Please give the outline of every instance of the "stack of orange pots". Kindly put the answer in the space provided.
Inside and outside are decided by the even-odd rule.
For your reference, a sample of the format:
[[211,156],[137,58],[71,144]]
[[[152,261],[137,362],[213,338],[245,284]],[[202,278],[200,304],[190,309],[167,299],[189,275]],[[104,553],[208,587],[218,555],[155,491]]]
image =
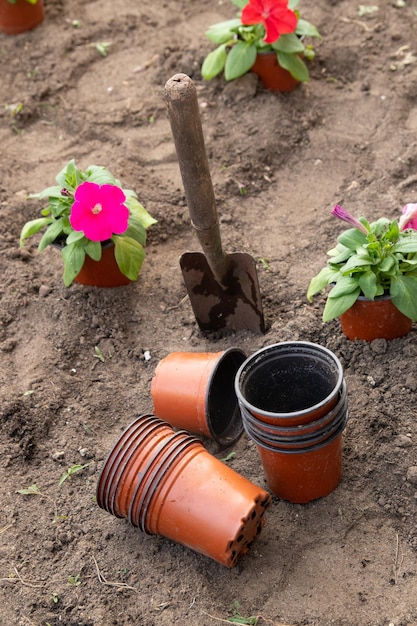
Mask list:
[[102,467],[97,487],[97,504],[117,517],[125,518],[146,533],[162,535],[209,557],[230,568],[236,565],[240,555],[245,554],[262,528],[264,521],[264,513],[271,501],[271,496],[209,453],[198,439],[183,431],[176,431],[165,422],[153,415],[142,415],[129,425],[114,445]]

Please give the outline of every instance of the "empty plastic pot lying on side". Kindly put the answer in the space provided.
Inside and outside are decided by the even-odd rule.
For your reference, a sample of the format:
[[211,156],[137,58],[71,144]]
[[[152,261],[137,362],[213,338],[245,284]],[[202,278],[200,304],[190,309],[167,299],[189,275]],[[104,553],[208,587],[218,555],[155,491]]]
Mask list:
[[234,347],[221,352],[211,353],[173,352],[158,363],[151,385],[151,393],[154,405],[153,410],[156,415],[173,426],[182,429],[214,439],[221,447],[233,446],[243,433],[243,426],[234,387],[235,374],[246,358],[245,353]]

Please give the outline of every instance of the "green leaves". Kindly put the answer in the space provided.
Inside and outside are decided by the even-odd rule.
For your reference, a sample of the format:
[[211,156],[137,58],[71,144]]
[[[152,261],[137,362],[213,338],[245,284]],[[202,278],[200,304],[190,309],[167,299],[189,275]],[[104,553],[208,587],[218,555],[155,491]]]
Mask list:
[[[63,232],[63,225],[62,220],[52,221],[52,222],[41,239],[38,246],[38,251],[40,252],[55,241]],[[48,222],[51,222],[50,218]]]
[[322,268],[318,275],[312,278],[307,292],[307,299],[312,303],[313,296],[323,290],[327,285],[336,280],[339,274],[339,270],[333,270],[331,267],[327,266]]
[[[238,78],[248,72],[254,64],[257,53],[257,49],[255,45],[245,41],[231,40],[229,36],[220,46],[207,55],[203,63],[201,70],[204,79],[209,80],[220,74],[224,70],[225,79],[228,81]],[[226,51],[229,46],[229,52]]]
[[22,495],[42,495],[37,485],[35,483],[26,488],[17,490],[17,494],[18,493]]
[[304,52],[304,46],[301,40],[294,33],[289,34],[281,35],[276,42],[272,44],[272,48],[278,52],[284,52],[290,54],[298,54]]
[[385,294],[391,296],[393,303],[405,316],[417,321],[417,231],[400,231],[397,219],[391,222],[385,218],[381,218],[369,225],[362,217],[361,222],[370,228],[367,236],[357,228],[348,229],[339,236],[337,246],[328,252],[329,258],[328,264],[311,280],[307,292],[307,299],[311,302],[314,295],[330,284],[334,285],[328,295],[323,314],[323,321],[328,321],[337,317],[350,308],[359,296],[372,300]]
[[26,239],[32,236],[37,233],[41,230],[46,226],[51,223],[51,219],[44,217],[45,218],[40,218],[32,220],[26,223],[22,229],[20,237],[20,246],[23,246]]
[[243,41],[238,41],[230,51],[227,57],[225,65],[225,79],[229,81],[237,78],[248,72],[255,62],[257,51],[256,46]]
[[402,276],[394,276],[391,281],[390,292],[393,304],[405,315],[417,322],[417,276],[410,276],[404,275]]
[[289,54],[284,52],[278,52],[277,56],[278,58],[279,65],[288,71],[297,80],[301,82],[307,82],[309,79],[309,73],[307,67],[304,62],[300,57],[293,54]]
[[127,199],[125,203],[128,207],[130,211],[131,216],[129,221],[133,221],[133,218],[142,225],[144,229],[148,229],[152,225],[157,223],[157,220],[153,218],[138,200],[135,193],[129,190],[124,190]]
[[69,287],[80,271],[84,263],[85,257],[85,249],[77,242],[75,242],[62,248],[61,252],[64,263],[64,270],[63,279],[65,286]]
[[337,297],[332,298],[328,297],[324,310],[323,315],[323,322],[326,322],[338,317],[352,306],[357,299],[360,294],[360,287],[348,294],[342,294]]
[[236,30],[241,24],[240,19],[233,19],[217,24],[213,25],[209,27],[205,34],[213,43],[220,44],[224,44],[234,39],[236,35]]
[[370,300],[373,300],[378,294],[378,288],[376,274],[369,270],[359,276],[358,283],[362,293],[364,294],[364,296]]
[[321,36],[318,30],[314,25],[307,21],[303,19],[299,18],[296,29],[295,33],[300,37],[312,37],[321,39]]
[[227,58],[226,45],[223,44],[208,54],[204,61],[201,69],[202,77],[206,80],[210,80],[222,72],[224,68]]
[[365,245],[368,241],[366,236],[362,232],[355,228],[351,228],[342,233],[338,238],[338,242],[350,250],[356,250],[358,245]]
[[[102,254],[102,246],[100,242],[94,242],[87,239],[83,238],[85,242],[83,246],[86,254],[96,262],[100,261]],[[68,244],[69,237],[67,241]]]
[[130,237],[114,235],[112,239],[115,244],[115,258],[121,272],[131,280],[136,280],[140,271],[145,255],[142,245]]

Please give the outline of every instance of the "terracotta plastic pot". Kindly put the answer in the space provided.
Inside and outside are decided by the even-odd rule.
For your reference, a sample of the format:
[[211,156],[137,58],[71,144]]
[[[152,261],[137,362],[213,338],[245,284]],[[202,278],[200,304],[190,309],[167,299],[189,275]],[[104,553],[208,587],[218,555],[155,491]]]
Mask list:
[[277,54],[274,52],[267,52],[263,53],[258,53],[254,64],[251,69],[261,80],[264,86],[271,91],[290,92],[294,90],[298,86],[299,82],[285,69],[280,66],[277,60]]
[[216,353],[201,353],[175,352],[170,354],[158,363],[151,385],[151,393],[153,400],[153,412],[173,426],[212,438],[220,445],[224,447],[234,444],[242,434],[243,426],[234,387],[235,374],[246,358],[245,353],[235,347]]
[[114,244],[110,241],[102,244],[102,255],[100,261],[95,261],[86,255],[82,269],[76,277],[75,282],[85,285],[108,288],[128,285],[131,281],[120,270],[116,262],[114,254]]
[[337,431],[332,438],[306,450],[269,449],[262,445],[257,446],[265,475],[270,489],[282,499],[295,503],[303,504],[328,495],[339,485],[342,477],[342,436],[343,426]]
[[378,338],[384,338],[389,340],[407,335],[410,331],[412,327],[412,320],[399,311],[392,302],[390,296],[385,296],[379,297],[372,301],[360,296],[353,306],[340,316],[340,320],[343,333],[351,340],[357,339],[360,340],[372,341]]
[[346,424],[348,411],[347,410],[347,401],[346,386],[345,383],[338,403],[330,412],[321,418],[305,425],[290,427],[273,426],[269,424],[264,423],[256,417],[251,414],[244,406],[241,406],[242,417],[245,429],[252,439],[258,443],[272,449],[289,449],[298,450],[310,448],[331,438],[335,432],[339,430],[340,426]]
[[265,509],[272,503],[270,495],[214,457],[207,451],[199,440],[182,431],[177,432],[162,420],[151,415],[142,415],[131,424],[119,438],[103,464],[97,484],[97,504],[117,517],[124,517],[148,534],[160,534],[209,557],[228,567],[235,566],[240,555],[245,554],[263,526]]
[[342,367],[338,358],[327,348],[307,342],[283,342],[260,350],[245,361],[237,373],[235,384],[245,430],[257,446],[265,475],[270,489],[281,498],[298,503],[304,503],[328,495],[339,484],[342,473],[342,434],[348,420],[347,394]]
[[44,21],[44,5],[43,0],[38,0],[36,4],[32,4],[24,0],[17,0],[16,4],[12,4],[7,0],[0,0],[0,31],[6,34],[16,35],[32,29],[36,27]]
[[278,343],[261,349],[248,358],[240,367],[236,375],[235,389],[238,400],[251,413],[266,423],[283,426],[296,426],[317,420],[331,411],[338,402],[343,382],[343,368],[335,354],[323,346],[308,342],[296,341]]

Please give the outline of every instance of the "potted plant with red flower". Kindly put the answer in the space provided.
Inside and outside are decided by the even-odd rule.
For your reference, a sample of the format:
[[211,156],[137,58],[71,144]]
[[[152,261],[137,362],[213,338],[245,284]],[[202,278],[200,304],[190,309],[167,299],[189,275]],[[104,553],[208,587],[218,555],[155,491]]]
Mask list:
[[391,339],[405,335],[411,330],[412,322],[417,320],[417,219],[417,204],[409,204],[405,206],[401,217],[392,221],[383,216],[371,224],[363,217],[357,219],[342,207],[336,204],[331,214],[354,226],[339,235],[337,245],[328,251],[329,259],[325,267],[311,280],[307,293],[307,299],[311,302],[314,295],[324,290],[326,286],[331,285],[324,308],[323,317],[324,322],[340,317],[343,333],[351,339],[362,339],[370,341],[377,338]]
[[316,54],[311,45],[305,45],[305,37],[321,38],[320,33],[314,25],[300,17],[300,12],[296,9],[299,0],[235,0],[231,0],[240,10],[236,18],[211,26],[206,33],[207,37],[219,47],[211,51],[204,60],[201,71],[203,78],[209,80],[223,72],[226,80],[233,80],[252,70],[258,74],[266,87],[273,90],[290,91],[300,82],[309,81],[309,71],[303,59],[312,60]]
[[[141,204],[134,191],[123,189],[120,182],[105,167],[90,165],[84,172],[77,168],[72,159],[55,178],[58,184],[30,197],[47,201],[47,206],[41,211],[43,217],[28,221],[21,230],[20,245],[24,245],[26,239],[46,228],[37,248],[42,252],[49,244],[60,248],[64,264],[63,280],[66,286],[70,286],[73,281],[100,286],[115,286],[137,280],[145,255],[144,248],[147,228],[156,222]],[[116,274],[110,276],[111,264],[115,265]],[[92,277],[86,274],[85,264],[93,273]],[[103,273],[100,264],[105,266]]]
[[44,20],[44,4],[43,0],[0,0],[0,31],[6,34],[16,35],[36,27]]

